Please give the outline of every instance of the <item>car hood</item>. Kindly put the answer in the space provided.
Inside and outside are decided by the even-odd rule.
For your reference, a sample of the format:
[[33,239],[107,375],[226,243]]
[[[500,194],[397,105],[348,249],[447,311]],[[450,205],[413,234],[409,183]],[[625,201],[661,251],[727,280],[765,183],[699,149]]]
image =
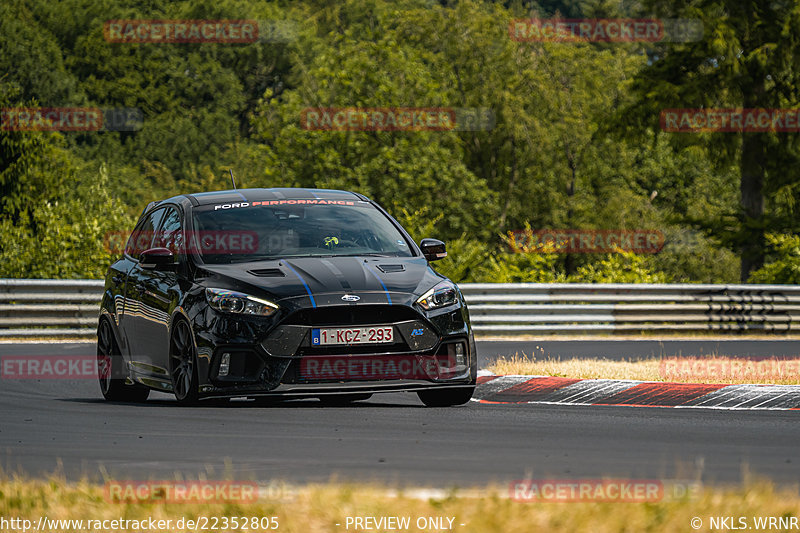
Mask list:
[[277,302],[288,299],[300,300],[295,303],[299,305],[307,304],[314,307],[345,304],[341,297],[347,295],[359,297],[358,303],[387,304],[411,304],[423,293],[445,278],[431,269],[423,257],[406,258],[402,257],[326,257],[322,258],[300,258],[240,263],[229,265],[204,265],[203,269],[210,273],[204,284],[211,287],[215,282],[222,287],[255,295],[260,294]]

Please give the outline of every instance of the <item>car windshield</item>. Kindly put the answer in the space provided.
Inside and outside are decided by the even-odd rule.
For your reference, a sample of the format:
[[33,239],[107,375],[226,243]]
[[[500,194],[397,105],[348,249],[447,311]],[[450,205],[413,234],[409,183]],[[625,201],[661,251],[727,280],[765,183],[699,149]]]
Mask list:
[[253,205],[261,202],[252,202],[243,207],[238,204],[212,205],[196,208],[193,215],[194,232],[187,240],[205,263],[218,264],[298,257],[367,256],[412,256],[409,244],[403,235],[386,216],[368,202],[356,201],[308,205],[296,205],[306,200],[284,200],[278,205]]

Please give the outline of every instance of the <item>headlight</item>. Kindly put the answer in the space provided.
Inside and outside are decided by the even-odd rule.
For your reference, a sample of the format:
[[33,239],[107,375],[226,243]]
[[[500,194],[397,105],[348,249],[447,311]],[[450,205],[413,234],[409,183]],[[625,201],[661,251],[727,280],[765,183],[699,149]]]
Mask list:
[[416,301],[424,310],[432,310],[455,304],[459,302],[457,290],[451,282],[445,281],[438,284],[427,292]]
[[246,294],[222,289],[207,288],[205,292],[206,298],[210,306],[217,311],[238,314],[262,316],[270,316],[277,311],[278,306],[271,302],[250,296]]

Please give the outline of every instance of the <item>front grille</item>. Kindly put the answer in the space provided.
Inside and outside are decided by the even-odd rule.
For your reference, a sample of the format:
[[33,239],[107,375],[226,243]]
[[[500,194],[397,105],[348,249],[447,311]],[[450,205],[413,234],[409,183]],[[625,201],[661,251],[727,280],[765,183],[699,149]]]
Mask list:
[[409,320],[418,320],[422,318],[419,314],[409,307],[396,305],[346,305],[342,306],[332,306],[299,310],[290,315],[283,323],[293,325],[300,325],[318,327],[342,327],[380,325]]
[[[292,384],[305,383],[316,383],[347,382],[356,384],[365,381],[355,376],[343,376],[327,377],[323,375],[309,375],[307,369],[309,365],[309,359],[305,360],[306,371],[304,371],[304,360],[300,359],[294,359],[288,366],[287,370],[282,379],[282,383]],[[382,375],[372,377],[369,381],[389,381],[406,378],[404,376],[394,373],[388,372]],[[394,355],[392,356],[376,356],[376,359],[394,358],[395,362],[400,361],[403,355]],[[417,359],[413,356],[409,356],[405,359],[411,363]]]
[[[416,355],[408,354],[361,355],[355,354],[346,355],[308,356],[302,358],[292,359],[282,380],[283,383],[320,383],[341,382],[356,383],[368,381],[417,380],[433,381],[457,378],[467,370],[466,361],[466,353],[462,352],[461,360],[455,355],[453,347],[455,343],[442,346],[435,354]],[[462,351],[466,342],[461,341]]]

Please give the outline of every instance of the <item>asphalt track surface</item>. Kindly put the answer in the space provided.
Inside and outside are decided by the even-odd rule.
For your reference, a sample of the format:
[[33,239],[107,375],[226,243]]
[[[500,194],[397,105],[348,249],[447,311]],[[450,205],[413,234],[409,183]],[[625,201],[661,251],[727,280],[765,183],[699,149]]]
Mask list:
[[[663,357],[699,357],[711,355],[738,357],[800,357],[800,340],[772,339],[677,339],[655,340],[621,339],[559,340],[542,340],[530,341],[520,340],[478,341],[479,367],[484,368],[500,357],[511,357],[517,354],[536,357],[538,359],[549,358],[564,359],[597,357],[614,360],[631,359],[645,359]],[[51,345],[43,344],[8,344],[0,343],[0,355],[41,355],[49,352]],[[75,353],[94,353],[94,344],[84,343],[64,344]]]
[[[413,394],[376,395],[369,401],[343,408],[321,407],[316,400],[293,401],[265,408],[238,401],[225,406],[178,407],[169,395],[154,393],[144,405],[126,405],[103,402],[95,380],[0,380],[0,463],[5,471],[40,475],[59,470],[72,479],[85,475],[98,481],[102,472],[116,479],[173,479],[176,473],[186,477],[250,479],[265,482],[278,479],[291,482],[355,480],[430,487],[477,486],[526,478],[594,478],[603,476],[674,480],[699,480],[706,484],[737,483],[754,478],[768,478],[781,483],[796,483],[800,477],[800,411],[741,412],[652,408],[546,405],[487,405],[473,402],[459,408],[425,409]],[[91,344],[24,345],[0,344],[0,355],[37,354],[91,354]]]

